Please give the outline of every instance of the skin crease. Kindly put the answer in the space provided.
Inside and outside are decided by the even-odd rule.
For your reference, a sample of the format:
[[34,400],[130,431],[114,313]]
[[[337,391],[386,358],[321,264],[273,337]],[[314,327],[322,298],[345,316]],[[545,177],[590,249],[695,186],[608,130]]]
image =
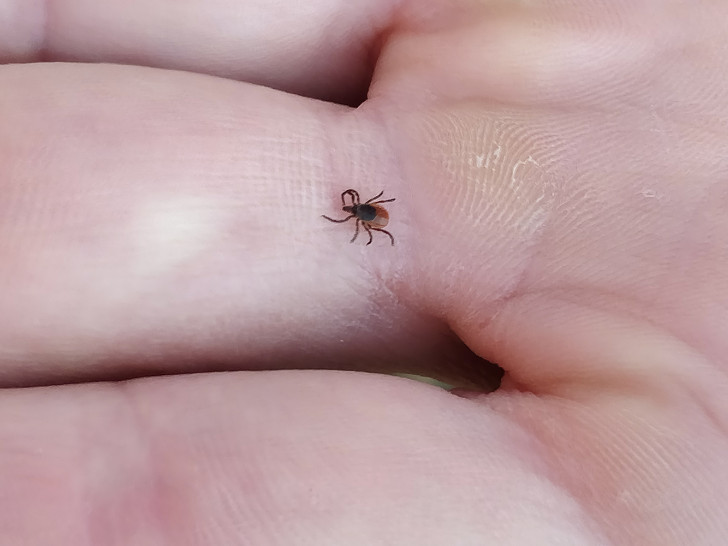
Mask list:
[[[0,19],[0,59],[0,87],[0,384],[0,543],[75,545],[252,545],[721,544],[728,531],[728,382],[726,374],[728,307],[728,99],[725,94],[728,5],[715,1],[430,1],[408,2],[317,0],[298,13],[293,3],[64,1],[36,2],[9,2]],[[398,198],[387,207],[396,244],[349,245],[350,230],[319,218],[339,211],[341,190]],[[502,388],[493,394],[463,389],[458,396],[408,380],[325,368],[366,371],[403,369],[485,383],[487,366],[475,356],[499,363],[507,371]],[[363,94],[373,68],[367,100],[357,109],[344,106]]]

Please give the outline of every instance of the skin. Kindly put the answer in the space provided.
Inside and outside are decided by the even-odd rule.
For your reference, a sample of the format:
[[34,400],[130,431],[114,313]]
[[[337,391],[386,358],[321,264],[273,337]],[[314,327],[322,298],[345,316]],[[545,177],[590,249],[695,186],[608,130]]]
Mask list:
[[[0,99],[0,534],[7,545],[251,545],[720,544],[728,532],[728,334],[728,93],[728,3],[709,0],[544,0],[527,2],[475,0],[255,2],[10,0],[0,21]],[[380,236],[369,246],[347,243],[350,231],[319,218],[338,213],[341,190],[397,197],[388,209],[397,246]],[[360,372],[404,370],[443,377],[467,388],[452,393],[408,380]],[[499,363],[506,372],[501,389],[490,393],[494,370],[485,360]]]

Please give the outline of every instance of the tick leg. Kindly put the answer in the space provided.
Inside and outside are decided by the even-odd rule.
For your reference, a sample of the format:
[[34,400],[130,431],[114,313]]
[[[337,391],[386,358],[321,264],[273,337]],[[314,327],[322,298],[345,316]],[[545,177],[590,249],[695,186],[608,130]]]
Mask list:
[[369,240],[366,245],[367,246],[372,243],[373,238],[372,236],[371,229],[367,224],[363,224],[364,228],[367,232],[369,236]]
[[351,215],[341,220],[336,220],[324,215],[320,215],[324,218],[332,222],[337,223],[342,223],[347,221],[356,215]]
[[342,204],[342,206],[346,206],[344,196],[348,194],[349,195],[351,196],[353,205],[356,205],[360,203],[360,198],[358,192],[352,189],[348,189],[341,194]]
[[[396,200],[396,198],[390,198],[392,199],[381,200],[370,204],[375,204],[391,202]],[[368,202],[367,204],[369,204]]]
[[359,227],[360,221],[358,218],[356,221],[356,226],[355,233],[353,237],[350,241],[350,243],[353,243],[356,239],[358,235],[359,231]]
[[390,237],[392,246],[394,246],[394,239],[391,233],[386,230],[380,228],[376,228],[372,227],[371,229],[382,232],[389,236]]
[[379,194],[365,202],[365,204],[369,204],[370,203],[376,199],[382,196],[384,192],[383,189]]

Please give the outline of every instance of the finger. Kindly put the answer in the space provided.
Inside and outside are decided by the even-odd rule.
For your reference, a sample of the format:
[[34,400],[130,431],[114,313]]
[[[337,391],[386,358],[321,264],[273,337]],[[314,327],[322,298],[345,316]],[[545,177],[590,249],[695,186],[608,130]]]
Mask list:
[[725,535],[725,439],[689,413],[676,412],[667,420],[642,421],[631,412],[602,410],[553,398],[540,399],[531,395],[493,395],[485,401],[469,401],[413,382],[367,375],[319,372],[283,372],[159,378],[128,383],[4,391],[0,406],[0,529],[7,544],[193,544],[223,546],[230,544],[405,544],[466,544],[532,544],[548,537],[568,544],[689,544],[697,535],[707,543],[719,543]]
[[[351,186],[374,196],[387,180],[386,194],[396,195],[398,186],[379,126],[353,111],[252,86],[195,75],[129,67],[65,65],[21,65],[3,68],[0,162],[4,165],[0,206],[0,363],[4,384],[26,384],[190,370],[313,366],[419,372],[427,362],[445,371],[452,362],[472,363],[475,358],[441,321],[426,316],[397,296],[407,282],[406,254],[381,236],[370,247],[349,243],[353,225],[328,223],[320,214],[338,214],[341,191]],[[391,231],[406,240],[407,225],[403,208],[393,202]]]
[[227,0],[180,2],[161,0],[149,2],[130,2],[122,0],[100,3],[89,0],[64,0],[50,2],[15,0],[4,10],[8,15],[0,19],[0,62],[50,60],[123,63],[177,69],[217,75],[265,85],[303,95],[351,103],[363,100],[371,72],[375,39],[387,24],[395,2],[391,0],[355,1],[329,0],[270,2],[235,2]]
[[[397,155],[403,158],[403,178],[421,183],[409,200],[423,253],[414,260],[423,284],[412,289],[431,298],[429,303],[476,352],[503,365],[522,388],[568,396],[592,396],[608,386],[633,395],[636,384],[647,387],[660,404],[680,384],[712,415],[726,415],[728,407],[722,387],[728,362],[728,276],[728,230],[725,176],[728,166],[723,128],[728,120],[728,104],[723,93],[713,93],[728,67],[725,56],[714,53],[724,47],[726,6],[712,3],[696,11],[671,3],[668,17],[648,20],[634,16],[650,2],[636,2],[613,8],[585,1],[583,10],[563,9],[558,2],[539,6],[539,26],[534,30],[535,13],[521,6],[479,7],[481,13],[442,24],[430,32],[413,32],[394,37],[383,49],[372,94],[376,101],[396,101],[405,112],[389,122],[406,138],[395,142]],[[595,64],[580,69],[582,52],[594,52]],[[539,46],[525,47],[519,37],[531,40]],[[632,44],[650,45],[647,49],[630,50]]]
[[[577,3],[556,0],[525,5],[511,2],[447,2],[440,11],[418,9],[415,2],[405,18],[399,20],[405,32],[394,30],[383,44],[377,63],[377,73],[369,96],[396,98],[409,105],[446,98],[451,101],[486,100],[497,106],[518,106],[533,114],[548,107],[564,115],[591,108],[602,111],[656,108],[654,98],[660,93],[672,101],[652,114],[710,115],[710,106],[721,94],[712,92],[723,85],[721,74],[726,62],[724,56],[717,54],[724,32],[725,4],[702,2],[699,8],[678,2],[663,4],[660,17],[652,16],[654,5],[650,0],[642,0],[616,5],[599,0],[582,0]],[[686,95],[694,96],[697,101],[685,101]]]

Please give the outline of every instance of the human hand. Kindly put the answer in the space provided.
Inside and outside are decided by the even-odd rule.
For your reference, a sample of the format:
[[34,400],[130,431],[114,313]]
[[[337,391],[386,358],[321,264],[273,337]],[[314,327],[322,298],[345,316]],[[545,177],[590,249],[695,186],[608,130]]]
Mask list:
[[[727,7],[717,2],[511,2],[317,2],[302,4],[68,2],[8,11],[0,25],[0,55],[6,62],[39,60],[98,61],[131,65],[27,64],[0,66],[0,375],[6,388],[0,400],[0,536],[3,544],[414,544],[719,544],[726,532],[726,340],[728,297],[726,102],[724,87]],[[385,189],[396,243],[348,244],[352,226],[330,224],[319,217],[339,213],[339,193],[350,186],[369,196]],[[257,371],[275,368],[335,368],[366,371],[410,370],[472,384],[489,378],[483,358],[501,364],[507,374],[500,392],[461,391],[460,396],[397,378],[333,371]],[[373,66],[369,99],[356,109],[302,96],[350,104],[366,91]],[[113,380],[156,374],[176,374],[121,383]],[[248,370],[195,376],[191,371]]]

